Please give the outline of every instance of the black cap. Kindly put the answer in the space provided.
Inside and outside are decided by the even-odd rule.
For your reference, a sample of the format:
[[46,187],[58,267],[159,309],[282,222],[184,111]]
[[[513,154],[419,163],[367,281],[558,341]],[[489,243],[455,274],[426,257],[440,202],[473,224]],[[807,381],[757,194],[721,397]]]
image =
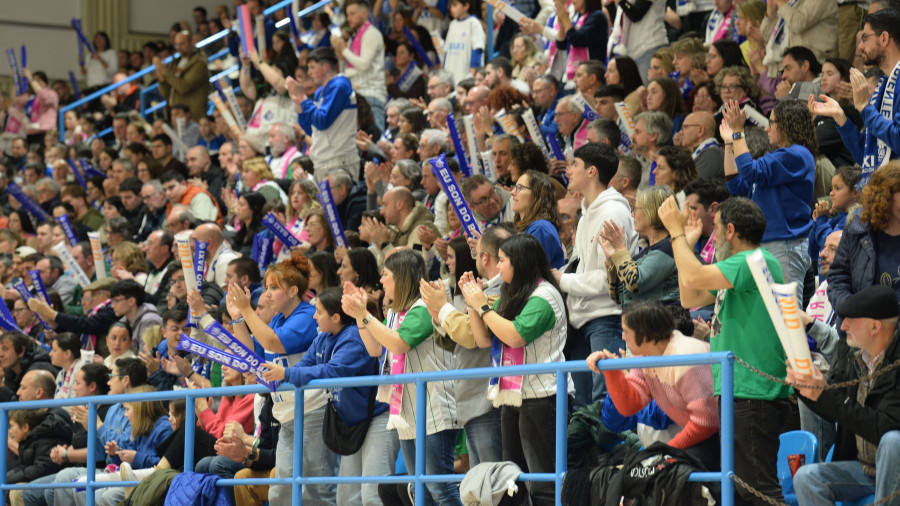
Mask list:
[[874,285],[866,288],[844,300],[834,310],[844,318],[863,318],[880,319],[897,318],[900,314],[897,295],[893,288],[883,285]]

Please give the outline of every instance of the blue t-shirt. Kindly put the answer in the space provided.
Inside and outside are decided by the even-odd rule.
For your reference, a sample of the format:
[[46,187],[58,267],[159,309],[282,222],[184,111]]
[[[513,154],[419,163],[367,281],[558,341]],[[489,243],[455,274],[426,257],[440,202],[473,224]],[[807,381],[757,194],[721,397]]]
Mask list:
[[558,269],[562,268],[565,263],[565,255],[558,232],[551,222],[543,219],[540,219],[533,222],[526,228],[525,232],[536,238],[543,248],[551,267]]
[[[305,301],[301,301],[288,318],[282,312],[274,316],[269,325],[279,339],[285,349],[285,353],[280,353],[262,348],[264,357],[267,362],[274,362],[285,367],[298,363],[317,335],[317,326],[313,316],[315,312],[315,307]],[[255,344],[260,347],[254,338]]]

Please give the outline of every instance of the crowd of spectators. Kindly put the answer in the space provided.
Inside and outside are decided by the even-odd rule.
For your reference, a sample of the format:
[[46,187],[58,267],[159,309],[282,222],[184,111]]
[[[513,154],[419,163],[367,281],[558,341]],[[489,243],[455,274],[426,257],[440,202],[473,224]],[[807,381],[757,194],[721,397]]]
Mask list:
[[[475,0],[342,0],[294,21],[284,8],[249,29],[261,49],[244,52],[234,8],[193,9],[191,20],[174,23],[166,40],[119,52],[100,30],[78,73],[82,94],[118,85],[99,99],[68,110],[57,126],[58,111],[76,100],[70,81],[48,79],[68,69],[22,69],[25,93],[0,98],[0,281],[6,311],[0,311],[0,403],[279,382],[302,386],[314,379],[496,367],[501,378],[428,382],[426,413],[417,412],[416,383],[304,391],[303,434],[294,434],[294,390],[195,399],[195,475],[184,475],[185,401],[144,401],[100,406],[93,421],[86,406],[11,411],[6,483],[58,484],[85,481],[91,444],[100,481],[139,481],[138,487],[28,489],[8,492],[13,505],[85,504],[89,492],[102,504],[192,504],[197,494],[238,505],[291,503],[291,485],[215,487],[215,478],[292,477],[295,448],[302,439],[304,477],[381,476],[415,471],[416,446],[426,444],[426,474],[467,473],[464,483],[428,482],[425,505],[491,504],[489,478],[512,473],[555,473],[556,373],[503,377],[503,366],[584,360],[592,371],[565,375],[571,438],[632,435],[647,456],[660,452],[693,470],[718,471],[720,454],[721,371],[717,365],[611,371],[603,366],[625,356],[665,356],[725,351],[734,352],[734,463],[736,504],[784,500],[778,472],[779,434],[801,428],[817,437],[819,453],[792,477],[801,504],[831,504],[868,497],[899,505],[900,361],[900,103],[894,96],[900,72],[900,4],[895,0],[515,0],[503,10]],[[719,491],[680,481],[673,499],[654,486],[612,479],[615,470],[578,474],[578,466],[602,467],[622,452],[595,440],[583,457],[570,445],[565,504],[586,504],[598,489],[610,500],[669,497],[670,505]],[[304,504],[411,504],[412,485],[304,484]],[[760,272],[783,286],[785,314],[804,327],[813,365],[805,375],[784,349],[782,313],[764,302]],[[258,372],[240,370],[183,349],[194,340],[224,356],[232,352],[214,335],[222,327],[266,362]],[[541,506],[557,503],[553,482],[519,483],[517,499]],[[204,271],[186,274],[179,244],[206,245]],[[300,244],[284,244],[269,224],[274,217]],[[270,1],[235,1],[255,19]],[[220,76],[226,98],[214,105],[212,76]],[[416,441],[418,416],[425,417],[426,441]],[[339,427],[359,430],[359,438],[334,437]],[[197,43],[225,30],[228,35],[198,48]]]

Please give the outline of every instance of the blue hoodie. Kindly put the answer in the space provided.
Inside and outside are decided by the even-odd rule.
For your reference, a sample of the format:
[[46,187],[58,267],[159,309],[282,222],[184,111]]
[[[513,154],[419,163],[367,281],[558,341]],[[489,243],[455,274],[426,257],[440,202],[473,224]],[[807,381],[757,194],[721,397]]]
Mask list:
[[[114,440],[119,448],[128,449],[134,449],[134,443],[131,439],[131,427],[130,423],[124,414],[124,408],[121,403],[112,405],[107,412],[103,425],[97,429],[96,436],[96,444],[102,453],[99,455],[105,455],[104,447],[107,442]],[[107,456],[107,463],[118,463],[120,459]]]
[[[302,386],[315,379],[377,375],[377,358],[369,355],[361,339],[358,328],[354,323],[346,326],[336,335],[324,332],[317,336],[300,362],[285,371],[286,380],[296,386]],[[372,387],[356,387],[330,390],[332,401],[341,420],[353,426],[367,417],[369,395]],[[387,410],[387,405],[376,401],[373,414],[377,416]]]
[[161,458],[157,451],[156,447],[172,434],[172,428],[168,416],[161,416],[156,422],[149,435],[143,436],[138,436],[133,442],[133,448],[137,452],[131,465],[135,469],[146,469],[154,466],[159,462]]

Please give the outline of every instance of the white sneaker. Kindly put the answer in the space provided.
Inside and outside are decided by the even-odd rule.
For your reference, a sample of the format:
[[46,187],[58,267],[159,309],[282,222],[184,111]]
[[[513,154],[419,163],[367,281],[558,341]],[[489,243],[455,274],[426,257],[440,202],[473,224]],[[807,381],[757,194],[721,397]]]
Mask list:
[[[123,462],[120,466],[119,472],[121,481],[137,481],[137,478],[134,473],[130,464],[131,463]],[[134,489],[134,487],[125,487],[124,490],[126,499]]]

